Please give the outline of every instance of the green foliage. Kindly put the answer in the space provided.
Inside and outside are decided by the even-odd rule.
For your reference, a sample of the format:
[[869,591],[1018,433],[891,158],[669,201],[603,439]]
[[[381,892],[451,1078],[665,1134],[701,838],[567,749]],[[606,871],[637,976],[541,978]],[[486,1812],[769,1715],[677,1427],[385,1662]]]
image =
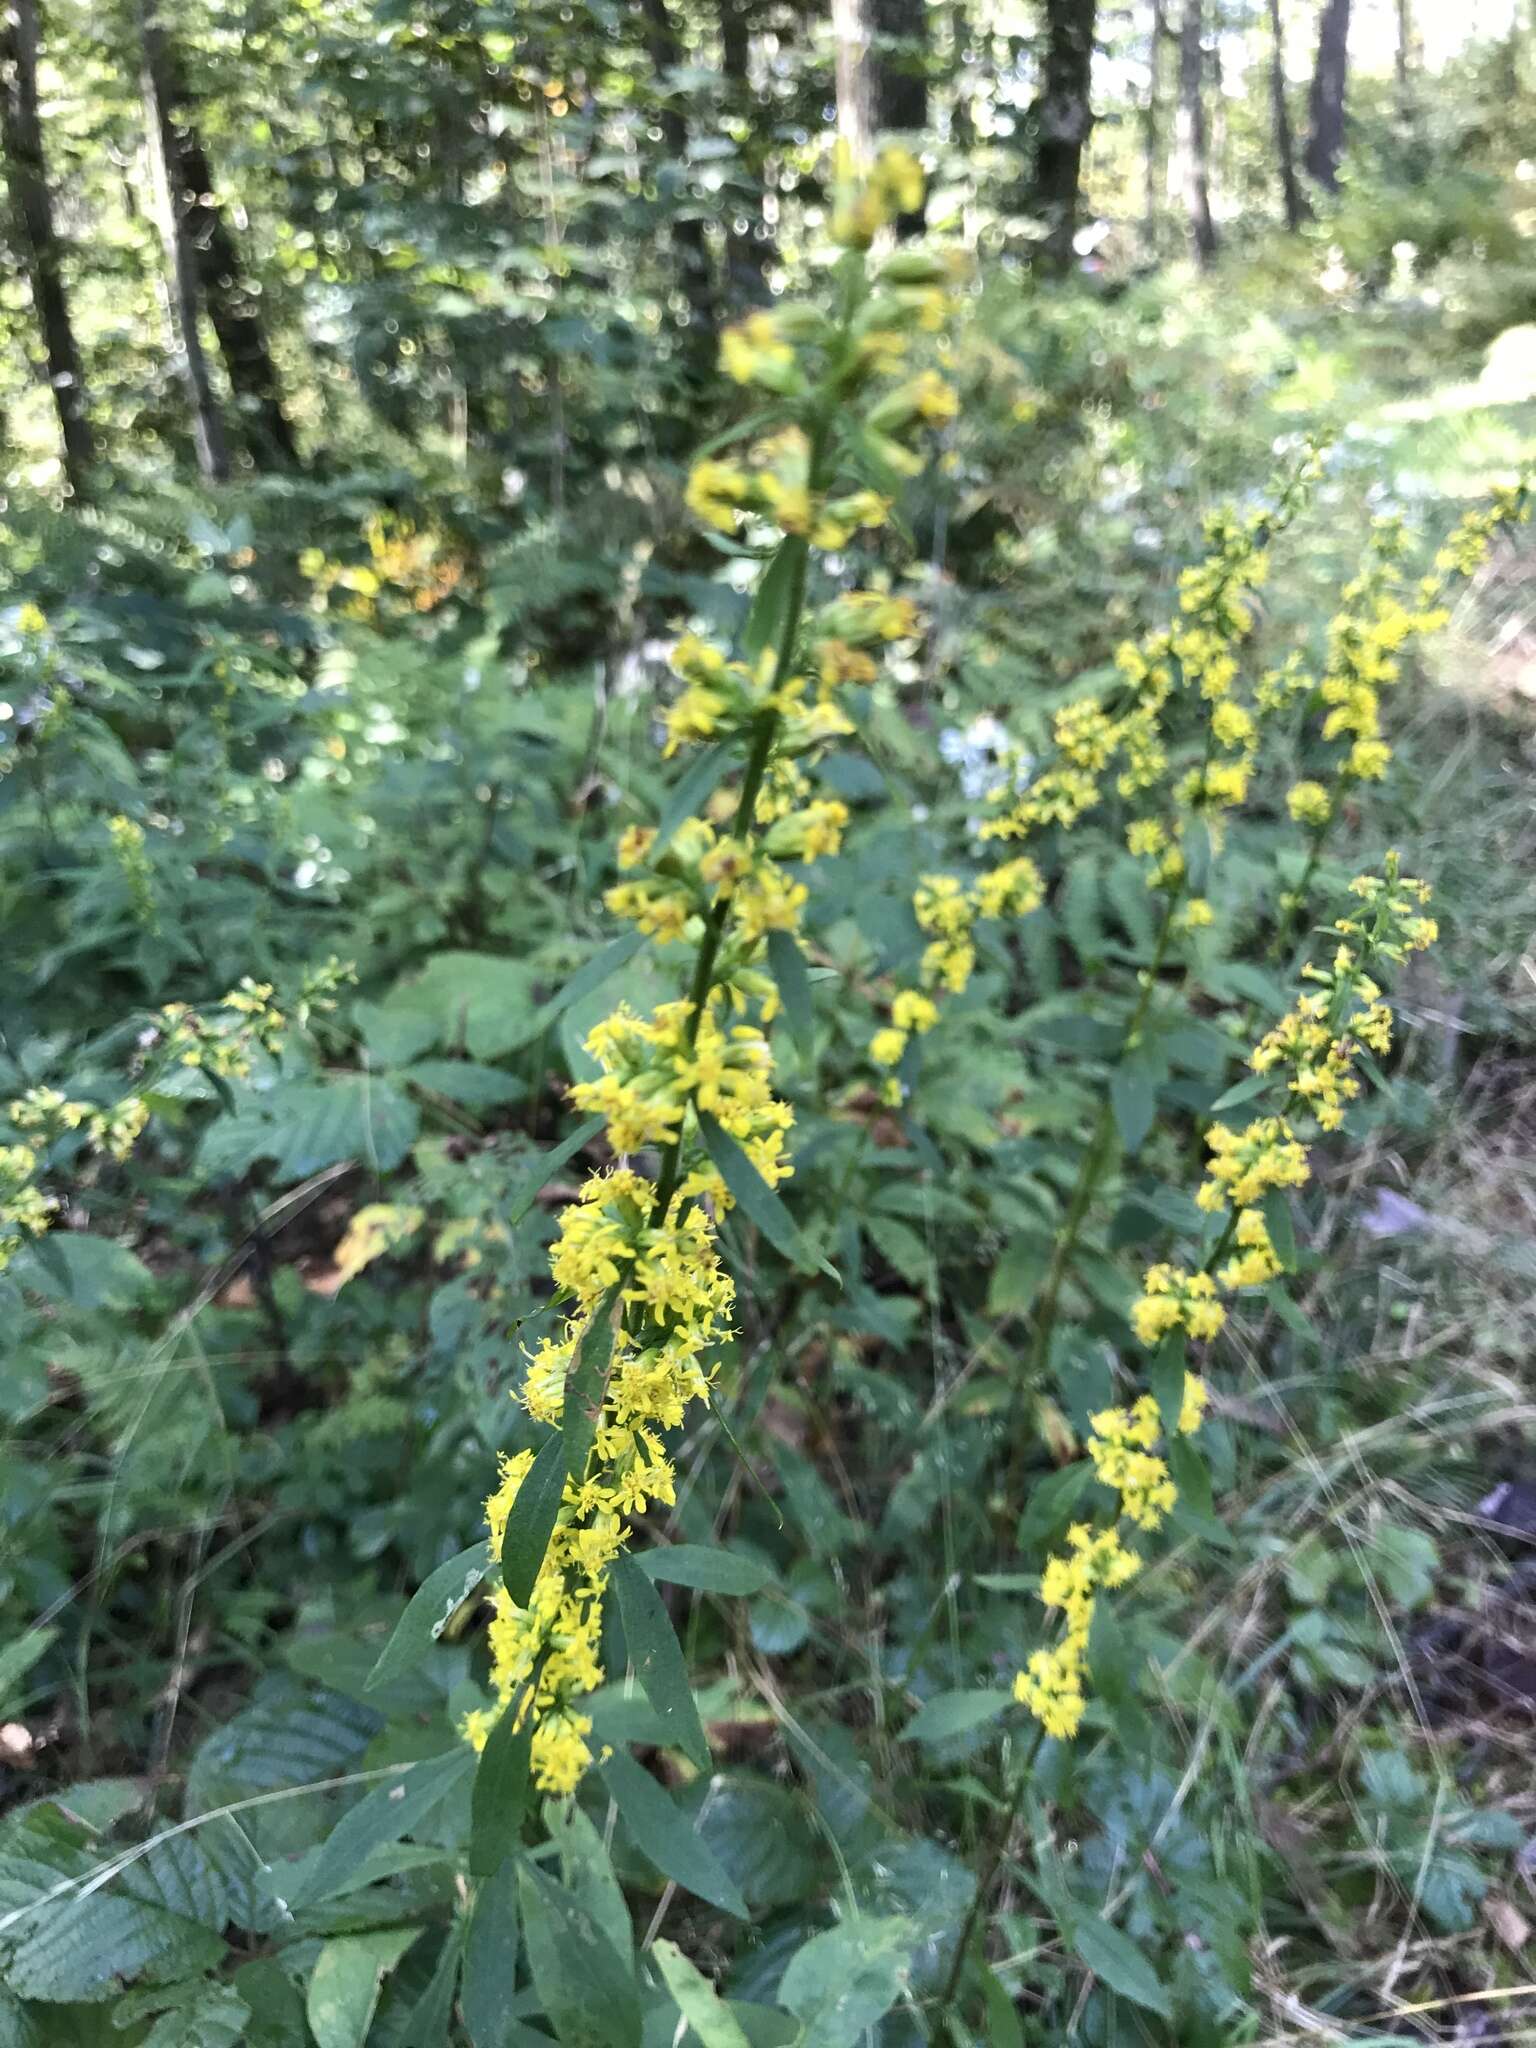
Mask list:
[[[752,563],[685,531],[681,460],[714,425],[713,328],[807,264],[826,193],[815,142],[830,94],[825,38],[793,9],[746,7],[752,75],[721,62],[722,14],[676,7],[671,50],[650,44],[639,9],[169,8],[209,156],[259,296],[302,466],[272,468],[221,369],[235,477],[203,487],[157,297],[164,255],[136,201],[144,137],[116,18],[49,8],[47,137],[103,480],[89,508],[63,504],[20,270],[5,301],[12,456],[0,631],[1,1104],[48,1086],[98,1112],[141,1092],[150,1122],[123,1159],[66,1130],[43,1153],[56,1224],[6,1267],[0,1676],[10,1808],[0,1826],[0,2040],[37,2048],[526,2048],[532,2043],[848,2048],[953,2041],[1219,2044],[1291,2031],[1301,2009],[1369,2039],[1388,2007],[1522,1981],[1494,1938],[1528,1832],[1510,1753],[1521,1679],[1442,1690],[1438,1663],[1483,1672],[1513,1578],[1474,1513],[1498,1479],[1530,1483],[1507,1417],[1529,1373],[1527,1188],[1497,1144],[1532,1053],[1527,718],[1499,689],[1523,657],[1529,541],[1468,599],[1430,694],[1416,669],[1395,705],[1398,782],[1353,807],[1308,879],[1313,914],[1391,842],[1438,886],[1445,943],[1406,997],[1407,1040],[1350,1119],[1359,1167],[1266,1206],[1285,1273],[1224,1360],[1200,1453],[1181,1447],[1172,1539],[1092,1654],[1097,1695],[1078,1743],[1028,1750],[1011,1676],[1039,1638],[1034,1597],[1045,1558],[1105,1501],[1078,1446],[1108,1401],[1139,1273],[1198,1234],[1196,1129],[1243,1100],[1243,1050],[1285,997],[1274,902],[1303,876],[1279,781],[1235,820],[1181,992],[1120,1057],[1158,939],[1141,868],[1097,825],[1052,859],[1047,903],[1008,934],[984,931],[976,978],[877,1101],[864,1056],[877,998],[914,977],[916,877],[970,869],[994,737],[1043,754],[1057,709],[1103,686],[1118,642],[1164,616],[1214,500],[1249,490],[1303,428],[1344,427],[1313,519],[1280,542],[1259,636],[1264,661],[1316,650],[1380,494],[1406,509],[1417,563],[1472,483],[1531,448],[1536,399],[1502,330],[1531,321],[1528,33],[1396,92],[1359,80],[1343,189],[1301,238],[1278,242],[1259,100],[1228,91],[1218,167],[1235,251],[1213,281],[1140,262],[1128,101],[1104,78],[1086,176],[1108,269],[1063,290],[1026,274],[1009,111],[978,80],[1022,75],[988,22],[963,85],[930,51],[931,105],[950,121],[929,217],[967,219],[984,257],[951,367],[963,404],[939,461],[902,488],[897,534],[849,547],[848,582],[890,574],[935,617],[903,672],[849,692],[858,729],[815,772],[852,813],[842,852],[818,866],[802,939],[772,935],[776,1057],[795,1110],[794,1179],[775,1192],[717,1128],[741,1324],[643,1552],[618,1568],[589,1782],[541,1816],[510,1717],[475,1770],[458,1727],[485,1700],[483,1508],[498,1454],[537,1453],[502,1560],[514,1596],[542,1557],[571,1451],[508,1398],[558,1314],[545,1278],[558,1214],[603,1153],[562,1101],[596,1016],[672,992],[655,949],[604,916],[616,832],[704,812],[732,766],[725,750],[657,763],[663,643],[690,626],[771,642],[782,590],[745,607]],[[246,975],[271,986],[286,1029],[228,1074],[168,1058],[167,1003],[211,1017]],[[1099,1143],[1104,1171],[1039,1369],[1018,1377],[1076,1179]],[[1148,1384],[1171,1414],[1184,1367],[1169,1354]],[[996,1883],[984,1852],[1025,1781]],[[1011,1512],[997,1452],[1018,1446],[1025,1485]],[[316,994],[312,972],[334,958],[357,978]],[[1147,27],[1104,24],[1119,59]]]

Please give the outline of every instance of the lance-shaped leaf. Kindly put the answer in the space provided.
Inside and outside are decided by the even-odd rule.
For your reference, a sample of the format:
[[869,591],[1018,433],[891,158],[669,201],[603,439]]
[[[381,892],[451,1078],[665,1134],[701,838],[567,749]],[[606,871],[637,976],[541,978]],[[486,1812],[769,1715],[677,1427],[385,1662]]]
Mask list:
[[369,1691],[420,1663],[458,1606],[468,1597],[488,1569],[490,1560],[484,1539],[444,1563],[428,1576],[407,1606],[364,1684]]
[[737,1206],[787,1260],[803,1272],[814,1272],[822,1263],[805,1244],[789,1212],[772,1187],[763,1179],[743,1149],[710,1114],[699,1112],[699,1123],[708,1153]]
[[610,1582],[615,1592],[630,1662],[671,1743],[678,1745],[700,1769],[709,1769],[710,1752],[691,1689],[686,1664],[667,1612],[653,1585],[632,1558],[620,1557],[613,1565]]

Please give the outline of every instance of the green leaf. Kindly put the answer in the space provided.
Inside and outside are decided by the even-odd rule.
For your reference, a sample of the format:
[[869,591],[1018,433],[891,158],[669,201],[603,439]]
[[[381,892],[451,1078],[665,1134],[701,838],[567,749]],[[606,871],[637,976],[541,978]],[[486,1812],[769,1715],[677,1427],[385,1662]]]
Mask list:
[[[224,1940],[196,1922],[139,1899],[114,1893],[98,1892],[35,1905],[18,1921],[12,1908],[5,1978],[10,1989],[23,1998],[49,2003],[97,2002],[115,1996],[121,1985],[150,1972],[162,1977],[193,1975],[216,1965],[224,1957]],[[27,1865],[45,1881],[39,1888],[39,1901],[56,1880],[41,1865]]]
[[696,757],[675,787],[658,824],[648,857],[653,863],[663,853],[680,825],[696,813],[729,771],[735,759],[735,747],[727,742],[720,742]]
[[899,1917],[877,1918],[860,1916],[812,1937],[791,1958],[780,1985],[777,2002],[801,2020],[803,2030],[796,2048],[854,2048],[893,2006],[904,1988],[917,1931],[909,1920]]
[[788,1261],[803,1272],[814,1272],[821,1263],[805,1246],[797,1228],[778,1195],[761,1176],[739,1144],[707,1113],[699,1112],[699,1123],[707,1150],[733,1198],[746,1216]]
[[472,1791],[469,1860],[471,1875],[479,1880],[491,1877],[517,1844],[520,1825],[532,1797],[530,1761],[534,1724],[532,1711],[524,1715],[521,1727],[517,1727],[515,1707],[509,1706],[491,1731],[479,1760]]
[[1173,1332],[1162,1339],[1153,1358],[1149,1376],[1150,1389],[1156,1401],[1163,1431],[1170,1439],[1176,1436],[1183,1406],[1187,1365],[1187,1343],[1183,1332]]
[[460,1996],[461,2011],[475,2048],[503,2048],[509,2024],[515,2015],[517,2000],[515,1983],[519,1944],[519,1884],[518,1859],[509,1856],[477,1889],[466,1942]]
[[521,1099],[528,1093],[525,1084],[498,1069],[463,1060],[443,1058],[418,1061],[396,1073],[396,1078],[471,1110],[495,1108]]
[[653,1585],[631,1557],[620,1556],[613,1565],[610,1582],[615,1591],[629,1657],[641,1685],[668,1734],[668,1740],[683,1750],[702,1771],[710,1767],[710,1752],[692,1694],[686,1664],[665,1608]]
[[1011,1694],[996,1688],[954,1690],[940,1693],[927,1700],[902,1731],[902,1739],[911,1741],[938,1742],[964,1733],[998,1717],[1013,1703]]
[[565,1010],[579,1002],[599,988],[625,965],[640,950],[645,938],[639,931],[629,931],[611,940],[571,976],[556,995],[541,1007],[529,1036],[534,1036]]
[[377,1787],[343,1815],[319,1851],[283,1888],[289,1906],[298,1907],[330,1898],[346,1888],[361,1860],[374,1850],[411,1834],[473,1767],[473,1753],[466,1743],[444,1755],[418,1763]]
[[787,931],[771,930],[767,940],[768,960],[794,1041],[803,1062],[810,1063],[814,1050],[814,1012],[809,978],[805,958],[794,937]]
[[380,1996],[383,1981],[422,1931],[418,1925],[337,1937],[324,1944],[316,1960],[306,1999],[306,2014],[317,2048],[360,2048],[366,2037]]
[[449,1619],[485,1575],[490,1563],[486,1541],[482,1539],[435,1569],[412,1597],[364,1684],[370,1691],[412,1669],[424,1659]]
[[1066,1940],[1088,1969],[1114,1992],[1167,2020],[1171,2015],[1171,1999],[1144,1952],[1120,1930],[1095,1913],[1075,1908],[1061,1928]]
[[598,1768],[636,1846],[666,1876],[690,1892],[745,1921],[750,1915],[744,1898],[690,1822],[661,1785],[622,1749],[614,1751]]
[[657,1546],[636,1556],[640,1568],[653,1582],[658,1580],[720,1595],[751,1596],[776,1582],[774,1570],[755,1559],[721,1547],[687,1544]]
[[60,1632],[56,1625],[30,1627],[0,1648],[0,1709],[9,1710],[15,1703],[22,1679],[47,1651]]
[[1142,1053],[1132,1053],[1112,1071],[1109,1080],[1110,1099],[1116,1125],[1126,1154],[1133,1154],[1139,1149],[1155,1119],[1158,1074]]
[[1025,2048],[1022,2026],[1014,2000],[993,1969],[983,1963],[977,1966],[986,2018],[986,2038],[989,2048]]
[[779,649],[797,593],[803,590],[809,551],[805,538],[791,535],[781,542],[759,584],[742,634],[742,656],[751,666],[765,650]]
[[580,1123],[558,1146],[542,1156],[532,1175],[521,1183],[501,1220],[508,1228],[520,1221],[532,1207],[540,1191],[568,1161],[601,1133],[605,1126],[602,1116],[594,1116]]
[[375,1174],[388,1172],[401,1163],[417,1135],[420,1120],[417,1107],[388,1082],[366,1072],[318,1084],[286,1083],[272,1092],[269,1131],[260,1151],[274,1160],[273,1177],[281,1183],[305,1179],[333,1165],[354,1160]]
[[569,1892],[524,1859],[519,1865],[522,1914],[527,1955],[537,1993],[559,2041],[567,2048],[641,2048],[641,2015],[635,1979],[587,1909]]
[[1295,1272],[1297,1264],[1297,1251],[1290,1198],[1286,1189],[1272,1188],[1265,1192],[1261,1205],[1267,1231],[1283,1271]]
[[634,1962],[633,1928],[629,1906],[614,1869],[605,1836],[577,1800],[547,1798],[541,1815],[549,1838],[559,1857],[560,1880],[590,1914],[615,1951],[628,1965]]
[[406,2019],[398,2048],[442,2048],[451,2040],[451,2017],[465,1941],[465,1923],[459,1919],[451,1928],[444,1942],[431,1978]]
[[617,1285],[602,1297],[576,1346],[564,1390],[560,1435],[564,1448],[566,1473],[578,1485],[582,1482],[602,1411],[605,1387],[615,1339],[619,1289]]
[[1215,1117],[1255,1099],[1271,1085],[1271,1077],[1268,1073],[1250,1075],[1227,1090],[1211,1105],[1208,1114]]
[[1072,1519],[1073,1511],[1093,1477],[1093,1467],[1087,1458],[1077,1460],[1037,1480],[1031,1488],[1019,1526],[1017,1540],[1021,1550],[1049,1540]]
[[669,1993],[701,2048],[751,2048],[751,2043],[725,2002],[706,1979],[674,1943],[663,1939],[655,1941],[651,1952]]
[[55,1230],[30,1245],[12,1262],[12,1276],[22,1285],[49,1298],[85,1311],[130,1307],[153,1286],[153,1276],[140,1260],[123,1246],[107,1238],[65,1230]]
[[503,1583],[515,1604],[526,1608],[549,1544],[565,1488],[567,1451],[562,1432],[552,1432],[540,1447],[517,1492],[504,1532],[501,1561]]

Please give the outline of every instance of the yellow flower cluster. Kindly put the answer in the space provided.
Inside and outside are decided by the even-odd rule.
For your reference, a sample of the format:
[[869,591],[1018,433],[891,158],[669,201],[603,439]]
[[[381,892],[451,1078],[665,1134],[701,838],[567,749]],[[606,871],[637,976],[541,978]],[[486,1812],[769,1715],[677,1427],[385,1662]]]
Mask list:
[[153,927],[156,915],[151,864],[145,850],[146,835],[142,826],[125,815],[119,813],[108,820],[108,832],[113,853],[127,889],[134,916],[140,924]]
[[[769,935],[797,932],[808,891],[795,868],[837,853],[849,814],[842,803],[815,795],[803,760],[852,728],[836,692],[878,676],[877,649],[921,631],[912,603],[881,589],[850,590],[817,605],[806,602],[810,550],[841,548],[855,529],[880,525],[889,503],[876,478],[847,471],[864,459],[899,477],[921,464],[910,437],[953,415],[953,393],[931,372],[903,375],[910,340],[943,318],[950,264],[909,248],[868,275],[861,251],[880,222],[916,204],[922,186],[913,161],[900,152],[884,155],[864,186],[841,180],[840,314],[833,320],[811,306],[754,313],[722,338],[721,365],[733,380],[772,391],[795,417],[734,460],[701,460],[688,481],[688,503],[703,524],[732,533],[744,518],[782,535],[766,589],[791,593],[761,652],[746,660],[689,633],[671,656],[682,689],[665,715],[665,754],[706,741],[740,748],[741,783],[662,839],[648,826],[625,830],[607,907],[662,944],[687,943],[696,953],[688,994],[640,1016],[621,1004],[585,1041],[601,1073],[572,1087],[573,1107],[602,1117],[615,1164],[591,1176],[563,1214],[549,1264],[566,1322],[530,1356],[519,1398],[535,1425],[564,1427],[571,1378],[594,1343],[606,1358],[585,1465],[565,1482],[553,1536],[524,1605],[497,1583],[489,1633],[492,1703],[466,1716],[463,1733],[479,1749],[502,1716],[532,1717],[532,1776],[544,1792],[571,1792],[592,1759],[586,1697],[603,1679],[598,1648],[606,1587],[635,1515],[674,1499],[675,1474],[663,1439],[711,1389],[711,1352],[729,1335],[734,1287],[720,1260],[716,1233],[733,1197],[716,1162],[720,1142],[734,1145],[769,1189],[792,1172],[784,1149],[792,1112],[775,1094],[768,1025],[779,1001],[766,965]],[[506,1458],[487,1506],[491,1556],[499,1560],[534,1454]],[[901,1030],[925,1029],[933,1004],[916,990],[900,1005]]]
[[1445,602],[1452,580],[1475,575],[1500,529],[1529,520],[1532,503],[1528,481],[1494,488],[1487,502],[1464,515],[1437,552],[1432,570],[1410,588],[1404,564],[1408,540],[1399,518],[1381,518],[1373,526],[1370,557],[1362,574],[1343,590],[1341,608],[1329,624],[1322,678],[1315,688],[1298,663],[1275,692],[1279,698],[1307,692],[1322,712],[1321,739],[1338,744],[1329,786],[1312,778],[1296,783],[1286,796],[1291,817],[1309,828],[1318,843],[1351,786],[1384,778],[1393,754],[1381,731],[1381,694],[1402,679],[1404,650],[1442,628],[1450,616]]
[[[1396,963],[1433,942],[1437,927],[1423,912],[1430,894],[1425,884],[1400,875],[1396,855],[1389,855],[1382,876],[1363,875],[1350,885],[1362,912],[1341,918],[1329,930],[1339,942],[1328,965],[1302,970],[1309,987],[1250,1054],[1250,1066],[1258,1074],[1281,1073],[1296,1114],[1309,1113],[1321,1132],[1335,1130],[1361,1086],[1355,1068],[1361,1047],[1384,1054],[1391,1045],[1391,1012],[1370,969],[1380,962]],[[1217,1336],[1227,1315],[1217,1293],[1264,1285],[1282,1271],[1262,1205],[1271,1191],[1300,1187],[1309,1180],[1308,1154],[1285,1116],[1258,1117],[1239,1132],[1218,1121],[1207,1129],[1208,1172],[1195,1197],[1200,1209],[1225,1221],[1213,1252],[1198,1273],[1161,1262],[1149,1268],[1130,1318],[1137,1339],[1150,1348],[1180,1329],[1196,1340]]]
[[[1066,1627],[1058,1645],[1033,1651],[1014,1681],[1014,1696],[1039,1721],[1046,1734],[1067,1741],[1077,1734],[1086,1706],[1087,1653],[1098,1593],[1127,1583],[1141,1569],[1141,1556],[1125,1546],[1115,1525],[1098,1532],[1081,1523],[1067,1530],[1067,1550],[1046,1559],[1039,1596],[1047,1610],[1061,1610]],[[1162,1432],[1156,1401],[1143,1395],[1130,1407],[1112,1407],[1091,1416],[1088,1447],[1097,1480],[1119,1494],[1119,1518],[1146,1532],[1157,1529],[1178,1498],[1165,1459],[1156,1453]],[[1186,1373],[1177,1432],[1191,1435],[1201,1427],[1208,1396],[1200,1376]]]
[[1033,860],[1021,855],[982,873],[969,887],[950,874],[924,875],[913,898],[916,923],[929,939],[920,964],[921,989],[899,991],[892,1000],[890,1023],[876,1031],[869,1044],[869,1055],[876,1065],[893,1068],[901,1059],[912,1036],[929,1032],[938,1021],[938,1009],[931,992],[943,989],[956,994],[963,992],[975,967],[974,927],[978,921],[1028,915],[1043,902],[1045,884]]
[[158,1015],[164,1055],[184,1067],[199,1068],[220,1079],[242,1079],[250,1074],[256,1048],[274,1056],[280,1049],[288,1023],[284,1013],[275,1005],[273,985],[246,977],[220,1000],[211,1018],[180,1002],[163,1006]]
[[122,1163],[129,1155],[148,1118],[148,1106],[141,1096],[131,1093],[103,1110],[68,1098],[55,1088],[36,1086],[8,1104],[7,1114],[14,1131],[24,1134],[19,1142],[0,1145],[0,1270],[4,1270],[27,1242],[44,1234],[51,1226],[59,1204],[37,1184],[47,1150],[62,1138],[79,1131],[91,1147]]

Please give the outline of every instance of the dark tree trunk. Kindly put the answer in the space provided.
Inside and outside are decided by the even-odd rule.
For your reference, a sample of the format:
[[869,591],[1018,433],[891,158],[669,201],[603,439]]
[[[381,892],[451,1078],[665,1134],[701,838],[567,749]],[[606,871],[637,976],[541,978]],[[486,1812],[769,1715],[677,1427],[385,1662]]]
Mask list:
[[1209,145],[1204,86],[1205,61],[1203,38],[1202,0],[1186,0],[1179,36],[1179,99],[1178,136],[1181,183],[1195,254],[1202,267],[1208,265],[1217,253],[1218,239],[1211,210],[1209,191]]
[[9,0],[0,16],[0,131],[3,135],[6,177],[14,225],[28,279],[61,434],[65,474],[74,496],[85,498],[94,454],[79,353],[74,336],[46,167],[37,89],[40,28],[36,0]]
[[[872,0],[871,26],[873,30],[872,105],[874,127],[878,134],[898,133],[916,139],[927,129],[929,114],[927,20],[926,0]],[[899,216],[895,225],[899,237],[921,233],[924,224],[922,209]]]
[[[701,380],[710,369],[716,317],[716,298],[712,265],[702,220],[696,216],[673,219],[670,238],[677,261],[681,288],[688,309],[686,355],[690,376]],[[643,0],[647,53],[663,95],[659,120],[663,137],[679,178],[685,175],[687,136],[686,124],[665,90],[665,77],[681,65],[683,53],[666,0]]]
[[[769,297],[766,274],[770,243],[759,199],[740,196],[731,203],[726,246],[727,282],[732,300],[760,303]],[[759,127],[751,70],[751,47],[746,0],[717,0],[722,69],[731,91],[733,106],[748,118],[749,134],[755,139]],[[748,172],[759,194],[763,188],[764,167],[760,159],[760,145],[754,145],[749,155]]]
[[215,182],[193,114],[177,53],[151,1],[142,14],[144,67],[161,129],[167,174],[181,237],[191,252],[196,282],[219,345],[250,453],[260,467],[293,467],[298,455],[290,426],[282,408],[280,390],[263,323],[258,294],[244,273],[236,246],[215,193]]
[[1093,122],[1091,95],[1097,0],[1046,0],[1046,39],[1040,91],[1031,111],[1035,142],[1032,188],[1032,206],[1045,223],[1046,233],[1038,254],[1041,267],[1060,274],[1071,266],[1079,206],[1082,157]]
[[1397,31],[1394,58],[1395,79],[1400,94],[1406,91],[1414,58],[1414,30],[1411,0],[1396,0],[1396,23]]
[[1274,137],[1287,230],[1295,233],[1307,218],[1308,208],[1296,171],[1294,145],[1287,94],[1280,0],[1268,0],[1272,43],[1270,81]]
[[1303,162],[1308,175],[1327,192],[1338,190],[1338,169],[1343,147],[1348,64],[1348,38],[1352,0],[1325,0],[1309,103],[1309,132]]
[[231,469],[228,442],[202,339],[196,263],[187,234],[183,209],[178,204],[174,129],[161,93],[161,81],[149,58],[150,24],[141,8],[141,84],[152,186],[169,276],[170,323],[180,355],[179,370],[187,392],[191,415],[193,440],[200,472],[208,481],[225,481]]

